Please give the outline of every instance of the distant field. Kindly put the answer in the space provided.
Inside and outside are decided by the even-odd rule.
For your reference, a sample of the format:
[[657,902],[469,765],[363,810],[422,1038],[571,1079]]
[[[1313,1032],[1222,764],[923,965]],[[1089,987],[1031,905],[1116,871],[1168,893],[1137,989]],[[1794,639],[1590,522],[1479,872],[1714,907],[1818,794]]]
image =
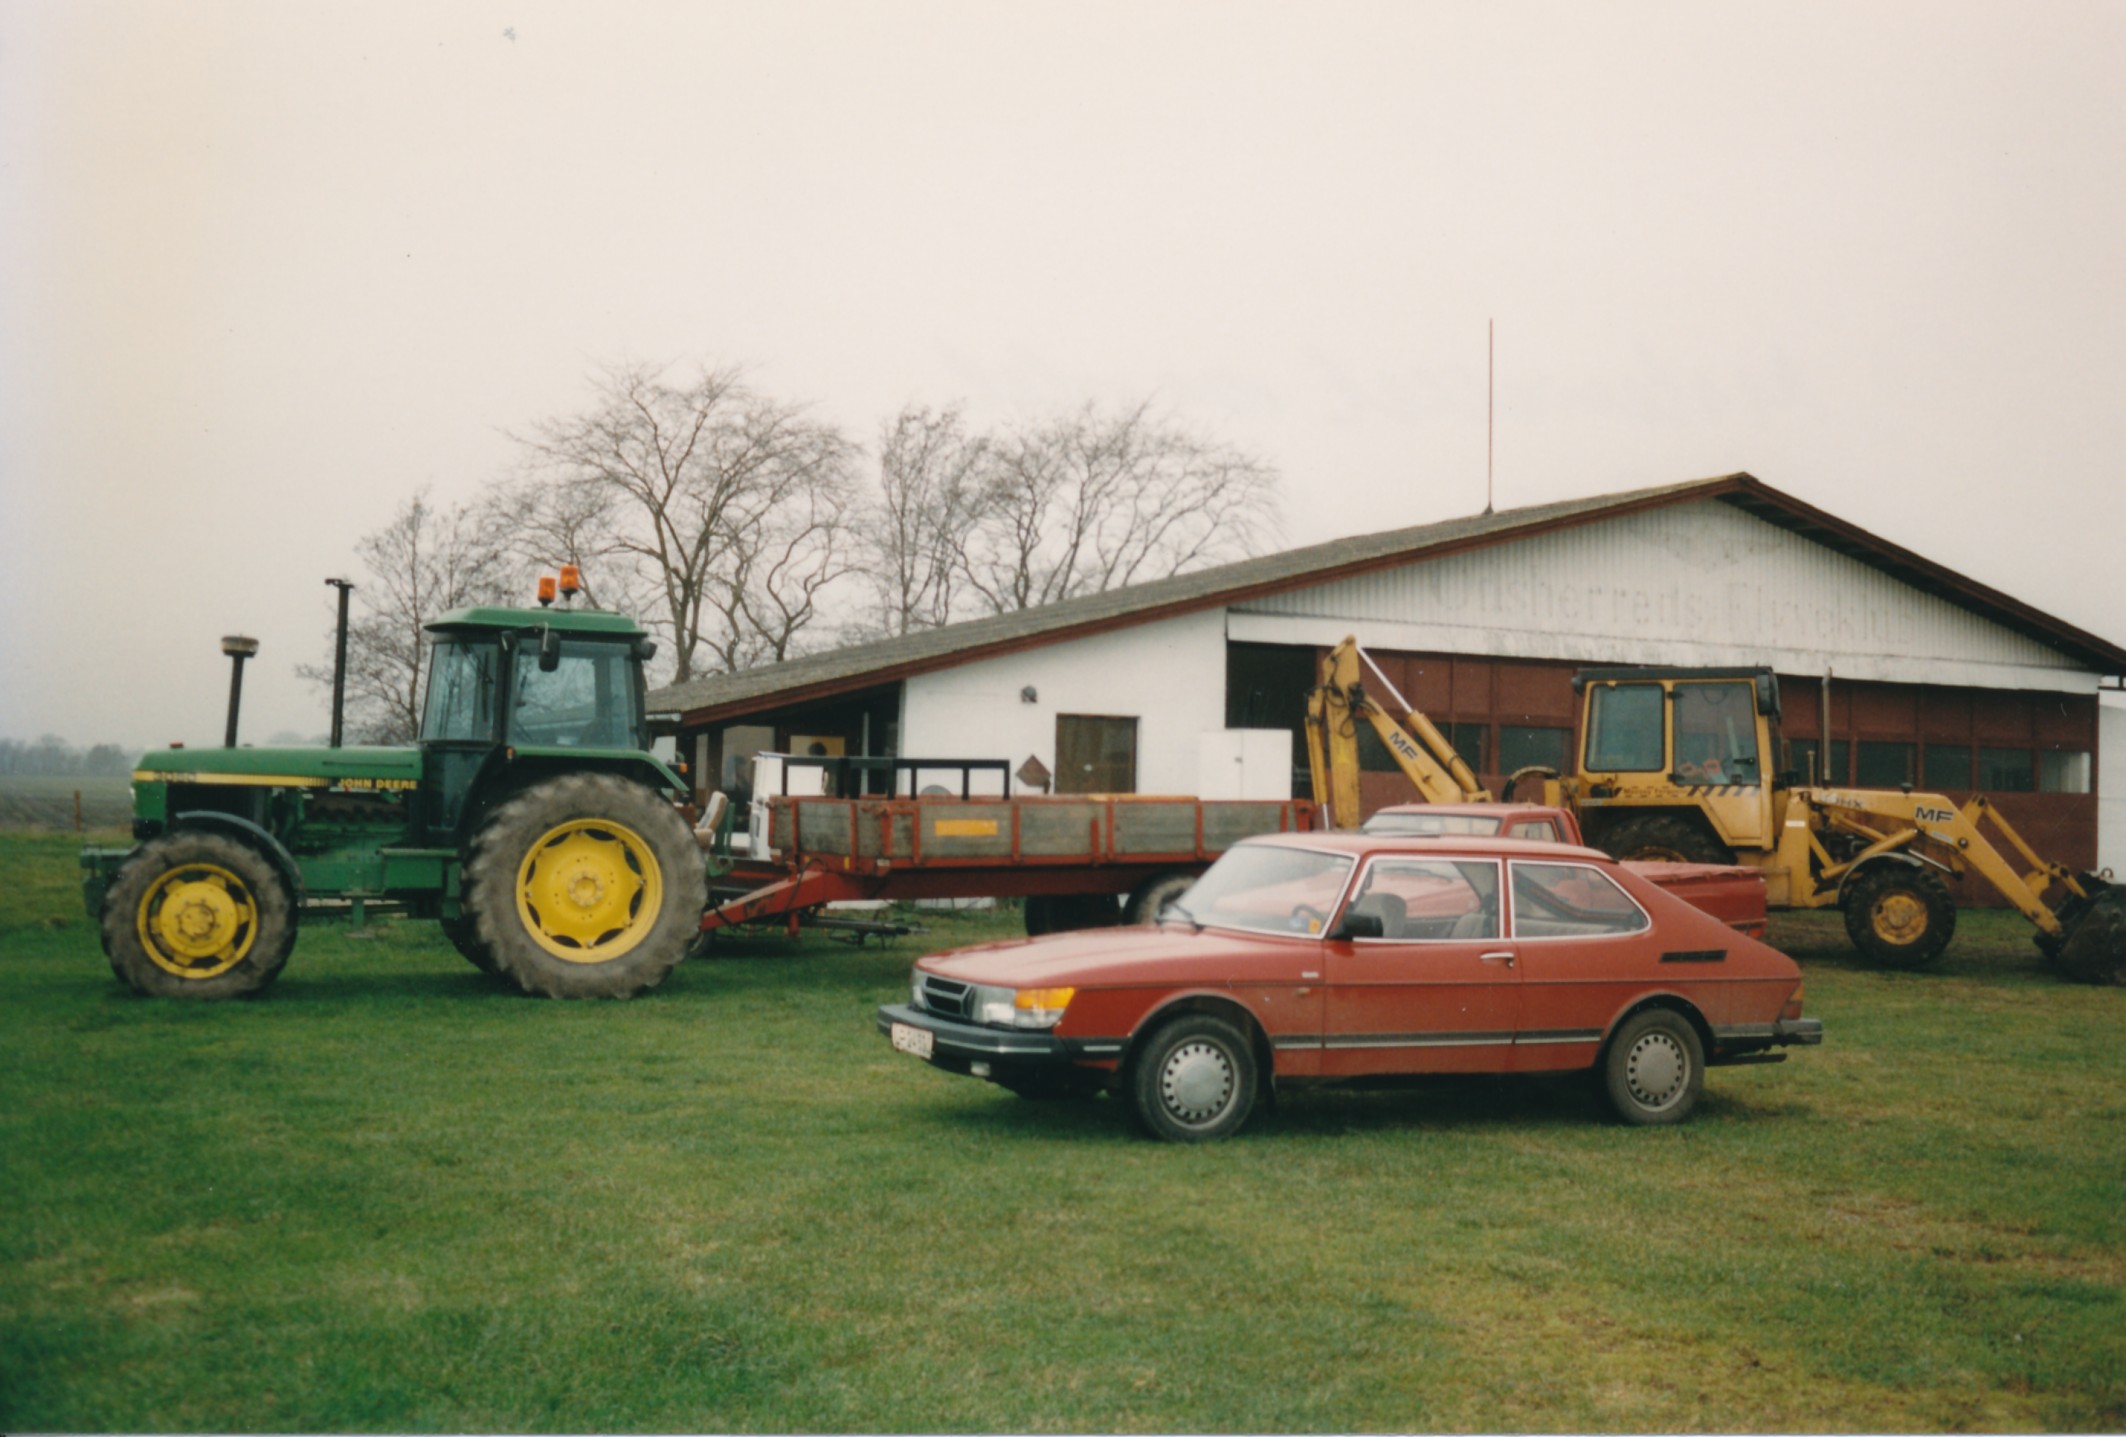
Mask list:
[[130,779],[121,775],[73,776],[0,775],[0,830],[74,830],[77,824],[76,793],[79,797],[81,822],[90,830],[126,827],[131,817]]
[[1292,1093],[1230,1142],[1192,1150],[1138,1139],[1116,1101],[1033,1103],[897,1056],[872,1028],[875,1004],[900,997],[915,953],[1003,935],[1010,913],[921,913],[929,934],[886,949],[747,935],[627,1004],[523,999],[468,967],[430,924],[388,919],[307,927],[282,982],[260,1001],[204,1004],[136,999],[114,982],[80,902],[72,836],[0,834],[0,1314],[0,1431],[2120,1431],[2126,1422],[2126,1115],[2118,1065],[2126,990],[2069,987],[2043,974],[2019,917],[1974,912],[1935,971],[1894,975],[1860,968],[1835,914],[1777,915],[1772,938],[1801,958],[1827,1041],[1781,1066],[1716,1070],[1696,1120],[1676,1130],[1620,1128],[1580,1082],[1449,1080],[1406,1091]]

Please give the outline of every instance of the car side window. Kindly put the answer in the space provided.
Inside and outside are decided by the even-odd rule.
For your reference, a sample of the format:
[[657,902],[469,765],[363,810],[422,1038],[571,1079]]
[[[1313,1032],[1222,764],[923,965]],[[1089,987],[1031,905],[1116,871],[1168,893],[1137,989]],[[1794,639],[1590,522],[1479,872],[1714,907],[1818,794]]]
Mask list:
[[1496,863],[1466,860],[1382,858],[1370,865],[1351,904],[1351,911],[1380,916],[1384,939],[1401,942],[1474,940],[1498,937],[1500,930],[1498,869]]
[[1651,926],[1648,916],[1609,874],[1592,865],[1518,862],[1511,863],[1515,938],[1612,936],[1640,932]]

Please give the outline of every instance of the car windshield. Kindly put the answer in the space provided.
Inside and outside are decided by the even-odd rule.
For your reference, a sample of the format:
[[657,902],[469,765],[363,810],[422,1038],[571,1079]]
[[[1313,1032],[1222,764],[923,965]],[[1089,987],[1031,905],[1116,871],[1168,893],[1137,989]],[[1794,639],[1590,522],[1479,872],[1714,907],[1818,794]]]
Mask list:
[[1320,935],[1325,928],[1347,882],[1354,861],[1349,856],[1270,845],[1240,845],[1226,852],[1179,900],[1187,917],[1199,924],[1270,932]]
[[1361,829],[1366,833],[1428,836],[1451,835],[1496,835],[1500,830],[1502,820],[1498,817],[1480,815],[1382,812],[1366,820]]

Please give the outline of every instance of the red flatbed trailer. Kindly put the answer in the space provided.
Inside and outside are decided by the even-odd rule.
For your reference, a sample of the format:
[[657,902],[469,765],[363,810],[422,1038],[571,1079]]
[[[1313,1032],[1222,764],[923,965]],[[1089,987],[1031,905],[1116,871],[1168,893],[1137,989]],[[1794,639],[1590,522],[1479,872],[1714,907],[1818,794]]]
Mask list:
[[1224,800],[1126,795],[1046,797],[775,797],[768,800],[770,860],[739,858],[719,887],[745,886],[748,891],[703,913],[704,931],[782,918],[794,927],[800,912],[831,902],[969,897],[1129,897],[1131,910],[1155,904],[1157,890],[1175,880],[1190,881],[1231,845],[1255,834],[1307,831],[1317,827],[1315,805],[1305,800]]

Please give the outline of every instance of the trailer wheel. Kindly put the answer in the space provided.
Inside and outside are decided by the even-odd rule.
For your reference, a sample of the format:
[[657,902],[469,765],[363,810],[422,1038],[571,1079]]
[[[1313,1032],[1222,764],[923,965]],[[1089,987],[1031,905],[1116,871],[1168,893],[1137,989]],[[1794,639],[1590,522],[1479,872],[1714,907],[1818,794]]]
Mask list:
[[1149,924],[1157,920],[1160,910],[1180,897],[1195,881],[1195,875],[1183,871],[1156,876],[1143,882],[1129,897],[1124,912],[1124,923],[1131,925]]
[[2095,896],[2060,945],[2054,963],[2062,974],[2078,982],[2116,986],[2126,985],[2126,893],[2109,888]]
[[500,805],[475,836],[465,868],[464,908],[473,917],[475,938],[492,955],[497,971],[531,994],[556,998],[628,997],[654,986],[682,959],[698,929],[707,894],[702,861],[678,811],[642,785],[607,773],[567,775],[540,783]]
[[1900,863],[1884,863],[1862,874],[1847,890],[1842,901],[1846,929],[1853,944],[1868,961],[1877,966],[1898,969],[1918,968],[1938,958],[1953,936],[1956,923],[1956,908],[1943,882],[1930,871]]
[[1674,815],[1654,814],[1630,818],[1616,824],[1603,835],[1597,846],[1620,860],[1684,862],[1725,864],[1733,862],[1733,854],[1699,826]]
[[137,992],[152,996],[223,999],[258,994],[277,978],[292,948],[296,931],[293,897],[282,878],[262,855],[242,842],[220,834],[179,830],[146,842],[121,869],[106,896],[100,922],[102,940],[114,972]]

